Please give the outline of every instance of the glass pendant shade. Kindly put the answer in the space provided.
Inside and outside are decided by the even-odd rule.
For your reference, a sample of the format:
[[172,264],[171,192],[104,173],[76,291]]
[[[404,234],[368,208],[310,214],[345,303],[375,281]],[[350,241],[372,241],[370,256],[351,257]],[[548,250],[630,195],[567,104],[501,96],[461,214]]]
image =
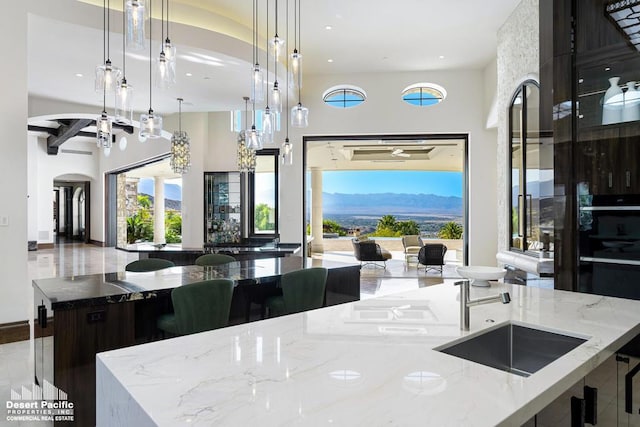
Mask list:
[[308,125],[308,116],[309,110],[300,103],[292,108],[291,113],[291,126],[297,128],[306,128]]
[[112,122],[105,111],[103,111],[96,121],[96,125],[97,147],[102,148],[110,148],[112,144]]
[[286,138],[284,143],[282,145],[282,164],[288,166],[293,164],[293,149],[292,145],[289,140],[289,138]]
[[112,66],[111,62],[108,59],[104,64],[96,67],[95,74],[95,92],[102,92],[106,90],[108,92],[112,92],[116,90],[117,84],[120,79],[121,75],[121,70],[117,67]]
[[132,103],[134,88],[126,82],[126,78],[123,78],[120,82],[116,90],[115,105],[115,115],[114,119],[117,124],[131,124],[133,116],[132,117],[133,111]]
[[180,131],[174,131],[171,141],[171,151],[170,166],[175,173],[183,174],[189,171],[191,165],[190,154],[190,139],[187,133],[184,131],[178,130]]
[[252,70],[252,76],[251,99],[253,102],[260,101],[264,101],[264,79],[262,71],[259,64],[255,64]]
[[171,62],[174,63],[174,68],[175,66],[176,57],[177,53],[176,48],[171,42],[169,38],[166,38],[162,49],[165,54],[166,59]]
[[254,125],[248,130],[246,132],[246,145],[248,149],[255,150],[262,150],[262,135],[257,130]]
[[293,77],[294,86],[301,88],[302,86],[302,55],[295,49],[291,55],[291,69]]
[[146,9],[144,0],[128,0],[125,5],[126,23],[125,37],[126,43],[126,48],[130,50],[143,50],[145,46],[145,27]]
[[278,60],[280,56],[285,50],[285,40],[278,37],[278,35],[274,35],[276,36],[269,41],[269,45],[271,50],[272,56],[274,56],[276,60]]
[[269,107],[266,108],[263,114],[262,131],[262,145],[273,145],[274,123],[274,114],[271,112]]
[[162,117],[155,114],[151,108],[147,114],[141,114],[140,119],[140,138],[158,138],[161,136],[163,121]]
[[166,56],[165,52],[161,52],[158,60],[156,66],[156,76],[155,80],[157,88],[165,89],[169,87],[174,84],[176,80],[175,71],[175,62],[169,61]]
[[271,91],[271,98],[272,102],[271,107],[272,105],[272,111],[276,113],[281,113],[282,111],[282,98],[278,83],[276,80],[273,87]]

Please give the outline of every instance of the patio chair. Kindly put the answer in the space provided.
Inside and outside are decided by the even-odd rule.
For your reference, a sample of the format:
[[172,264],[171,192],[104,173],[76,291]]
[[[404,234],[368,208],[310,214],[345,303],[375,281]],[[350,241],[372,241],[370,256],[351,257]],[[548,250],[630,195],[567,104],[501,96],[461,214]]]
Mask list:
[[402,237],[402,242],[404,250],[405,261],[408,265],[410,258],[417,259],[418,254],[422,246],[422,243],[418,235],[407,235]]
[[418,260],[419,264],[425,265],[425,274],[430,268],[439,271],[442,276],[443,268],[445,263],[444,258],[447,248],[444,244],[436,243],[432,244],[425,244],[420,250],[418,254]]
[[378,266],[377,262],[381,262],[383,263],[382,267],[386,269],[386,261],[392,258],[391,253],[383,248],[373,240],[366,239],[366,240],[354,238],[352,239],[352,243],[354,250],[354,255],[357,260],[360,261],[361,267],[368,264]]

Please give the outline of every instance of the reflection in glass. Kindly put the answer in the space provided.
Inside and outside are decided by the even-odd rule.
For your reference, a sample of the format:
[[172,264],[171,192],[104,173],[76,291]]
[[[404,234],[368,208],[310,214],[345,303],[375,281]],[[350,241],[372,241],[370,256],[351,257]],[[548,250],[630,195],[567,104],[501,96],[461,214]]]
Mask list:
[[539,252],[551,250],[554,223],[553,202],[554,175],[553,166],[553,146],[550,138],[540,129],[539,88],[534,82],[525,82],[519,89],[512,103],[510,115],[511,127],[510,131],[511,151],[511,247],[518,250]]

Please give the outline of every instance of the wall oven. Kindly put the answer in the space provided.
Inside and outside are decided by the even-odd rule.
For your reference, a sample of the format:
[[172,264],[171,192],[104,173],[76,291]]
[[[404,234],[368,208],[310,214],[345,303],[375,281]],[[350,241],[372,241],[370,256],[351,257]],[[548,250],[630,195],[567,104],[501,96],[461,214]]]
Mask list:
[[604,295],[634,299],[640,299],[640,195],[590,195],[579,197],[579,220],[578,250],[579,260],[578,283],[579,291]]

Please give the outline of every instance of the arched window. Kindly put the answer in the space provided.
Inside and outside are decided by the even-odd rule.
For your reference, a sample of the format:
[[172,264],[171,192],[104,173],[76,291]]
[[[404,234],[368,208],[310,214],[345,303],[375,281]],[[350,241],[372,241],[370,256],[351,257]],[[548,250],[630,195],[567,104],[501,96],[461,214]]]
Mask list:
[[441,86],[431,83],[417,83],[409,86],[402,91],[402,100],[408,104],[421,107],[435,105],[441,102],[445,99],[447,94],[445,89]]
[[366,99],[366,94],[364,90],[356,86],[344,85],[339,85],[328,89],[323,95],[323,101],[328,105],[338,108],[350,108],[355,107],[363,103]]

